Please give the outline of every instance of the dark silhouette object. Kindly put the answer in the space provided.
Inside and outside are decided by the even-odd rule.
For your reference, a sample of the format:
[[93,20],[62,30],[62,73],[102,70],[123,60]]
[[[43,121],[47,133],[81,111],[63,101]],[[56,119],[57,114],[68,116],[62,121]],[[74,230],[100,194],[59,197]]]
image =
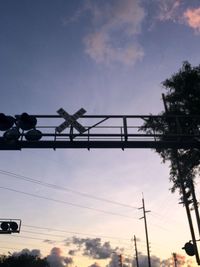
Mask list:
[[42,137],[42,132],[38,130],[34,129],[33,129],[29,131],[25,134],[25,137],[28,142],[29,141],[39,141]]
[[0,267],[49,267],[49,264],[46,259],[40,259],[39,257],[31,255],[26,254],[22,254],[18,256],[12,256],[14,255],[8,256],[2,256],[0,259]]
[[23,130],[29,130],[35,128],[35,127],[37,123],[37,119],[33,116],[26,113],[22,113],[19,117],[17,121],[17,126],[21,128]]
[[0,114],[0,131],[5,131],[11,128],[13,125],[15,121],[15,119],[11,116],[6,116],[5,114],[1,113]]
[[137,240],[135,235],[134,234],[134,239],[135,253],[136,263],[136,267],[139,267],[138,252],[137,247]]
[[118,255],[118,261],[119,267],[122,267],[123,265],[122,259],[122,255],[120,255],[122,254]]
[[8,222],[2,222],[1,225],[1,229],[4,231],[8,231],[9,227],[9,226]]
[[191,242],[191,240],[189,243],[188,241],[182,249],[184,249],[186,251],[187,255],[192,256],[196,255],[195,254],[195,251],[194,246]]
[[[162,135],[159,140],[174,140],[178,139],[181,143],[187,140],[200,142],[200,109],[199,111],[200,103],[200,65],[196,67],[192,67],[188,62],[184,62],[182,67],[178,73],[174,74],[171,78],[164,81],[163,84],[167,91],[166,95],[162,95],[165,111],[160,114],[163,117],[159,119],[146,120],[145,124],[140,128],[148,132],[157,131],[163,134]],[[194,208],[199,232],[200,234],[200,220],[198,208],[198,204],[196,198],[194,186],[194,179],[198,171],[200,164],[200,149],[198,149],[189,147],[184,149],[155,149],[161,156],[164,163],[166,160],[170,161],[170,180],[173,184],[171,189],[172,193],[178,190],[183,204],[185,205],[193,243],[187,243],[186,249],[193,248],[193,252],[188,252],[196,256],[197,263],[200,265],[200,261],[196,241],[189,205],[192,203]]]
[[[148,132],[156,131],[165,135],[160,139],[168,140],[172,137],[175,141],[177,137],[172,135],[182,134],[182,137],[178,137],[181,142],[187,139],[199,140],[200,128],[200,65],[196,67],[192,67],[188,62],[184,62],[182,68],[169,79],[166,79],[163,83],[163,85],[167,91],[166,96],[163,95],[164,99],[165,110],[159,114],[164,118],[155,118],[147,119],[143,126],[140,128]],[[186,182],[189,181],[194,180],[198,166],[200,166],[200,149],[188,148],[186,149],[178,149],[178,155],[182,174]],[[170,162],[170,180],[173,184],[171,190],[173,193],[177,188],[182,196],[182,194],[176,156],[172,149],[156,149],[164,161],[169,160]],[[171,117],[175,115],[175,118]]]
[[[22,113],[21,115],[16,115],[16,119],[10,116],[6,116],[5,114],[1,113],[0,114],[0,131],[6,131],[3,133],[3,137],[6,142],[17,142],[19,138],[23,136],[24,135],[27,141],[38,141],[42,138],[42,134],[40,130],[35,129],[37,122],[37,120],[35,116],[30,115],[26,113]],[[15,126],[13,128],[13,126],[15,122]],[[26,132],[24,134],[24,131],[28,131]]]
[[139,219],[144,219],[145,230],[146,240],[147,249],[148,263],[148,267],[151,267],[151,263],[150,248],[149,243],[148,230],[147,226],[146,213],[150,212],[150,211],[145,209],[145,203],[144,198],[142,198],[142,202],[143,206],[140,208],[138,208],[143,210],[143,217],[142,217]]
[[3,135],[4,139],[7,141],[13,141],[11,140],[16,141],[19,139],[20,135],[20,133],[17,127],[13,127],[13,128],[7,130]]
[[17,223],[13,221],[14,222],[10,222],[10,224],[9,222],[10,228],[12,231],[17,231],[18,227],[18,224]]
[[18,219],[14,220],[9,220],[3,219],[1,220],[0,221],[0,234],[5,234],[18,233],[20,232],[21,224],[21,220]]

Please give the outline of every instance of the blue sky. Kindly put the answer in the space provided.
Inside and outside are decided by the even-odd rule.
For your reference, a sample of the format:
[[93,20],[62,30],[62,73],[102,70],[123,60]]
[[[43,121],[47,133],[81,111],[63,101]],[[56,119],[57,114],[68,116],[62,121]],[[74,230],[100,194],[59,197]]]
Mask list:
[[[65,0],[51,1],[8,0],[0,2],[0,68],[1,112],[12,115],[24,112],[35,114],[55,114],[61,106],[72,114],[82,107],[91,115],[106,114],[158,114],[162,109],[161,95],[163,91],[161,83],[179,69],[183,61],[187,60],[193,65],[198,65],[200,61],[199,49],[200,45],[200,3],[196,0],[187,1],[183,0],[145,0],[141,1],[133,0]],[[1,151],[0,169],[8,171],[108,199],[140,207],[143,191],[146,201],[147,208],[153,211],[148,216],[152,253],[162,260],[170,258],[172,252],[185,255],[181,248],[190,237],[184,209],[178,203],[178,194],[169,193],[168,166],[161,163],[159,156],[151,150],[93,150],[89,152],[84,150],[64,150],[60,151],[24,150],[20,152]],[[1,186],[43,196],[122,214],[125,217],[111,215],[40,199],[1,189],[0,200],[4,204],[1,210],[1,217],[20,217],[25,225],[54,228],[83,233],[115,236],[120,238],[115,243],[110,239],[112,247],[121,246],[123,238],[131,239],[134,234],[140,239],[138,246],[143,255],[146,254],[143,222],[137,219],[142,216],[140,211],[89,198],[85,198],[80,195],[58,191],[12,178],[1,173]],[[38,248],[46,256],[54,246],[60,247],[66,257],[69,248],[63,245],[63,238],[55,237],[58,243],[48,244],[41,241],[44,237],[39,229],[37,234],[22,232],[29,229],[22,227],[21,237],[2,236],[2,252],[8,251],[5,247],[13,247],[10,251],[19,250],[26,247],[30,249]],[[73,259],[77,265],[88,267],[97,260],[90,257],[82,256],[80,251]],[[123,253],[133,255],[133,248],[130,241],[126,241],[130,250]],[[101,267],[105,266],[106,262],[99,259],[98,263]],[[24,238],[22,236],[41,238],[41,240]],[[132,215],[135,219],[125,218]],[[71,234],[66,234],[66,238],[70,238]]]

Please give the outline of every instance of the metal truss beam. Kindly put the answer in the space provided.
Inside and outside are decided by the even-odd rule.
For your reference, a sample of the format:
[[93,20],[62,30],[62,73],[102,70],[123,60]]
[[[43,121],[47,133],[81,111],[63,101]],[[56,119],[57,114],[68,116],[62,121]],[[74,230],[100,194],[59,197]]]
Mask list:
[[[179,149],[200,148],[200,131],[196,122],[200,122],[200,116],[164,116],[142,115],[85,115],[78,118],[80,124],[85,129],[84,132],[79,132],[73,124],[69,124],[61,133],[57,131],[58,126],[64,122],[63,116],[57,115],[32,115],[38,120],[35,129],[42,131],[42,138],[38,141],[34,141],[26,140],[26,130],[19,129],[20,137],[16,140],[8,140],[6,139],[3,131],[0,132],[0,150],[42,149],[107,149],[131,149],[135,148],[148,149],[168,149],[166,148]],[[145,132],[141,127],[147,119],[155,120],[160,119],[167,126],[166,120],[170,119],[174,126],[173,134],[155,131],[157,130]],[[179,122],[185,118],[191,122],[186,132],[180,132]],[[195,124],[195,132],[192,130],[193,120]],[[15,115],[16,121],[21,115]],[[73,116],[70,116],[71,120],[75,120]],[[13,126],[13,127],[17,128],[17,123]]]

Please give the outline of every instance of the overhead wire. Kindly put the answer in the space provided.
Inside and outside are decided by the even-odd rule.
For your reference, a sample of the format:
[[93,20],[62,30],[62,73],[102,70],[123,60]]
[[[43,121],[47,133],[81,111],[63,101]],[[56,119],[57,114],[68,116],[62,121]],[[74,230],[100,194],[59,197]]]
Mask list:
[[64,230],[52,228],[47,227],[43,227],[35,226],[31,225],[23,224],[23,227],[31,228],[35,229],[51,231],[59,232],[64,233],[76,235],[82,235],[96,237],[107,238],[111,239],[124,240],[128,240],[128,241],[131,239],[127,238],[118,237],[103,235],[97,235],[88,233],[78,232]]
[[0,169],[0,174],[1,174],[12,177],[13,178],[23,180],[27,182],[33,183],[50,188],[58,190],[65,191],[75,194],[77,194],[83,197],[90,198],[105,202],[120,206],[129,208],[133,209],[137,209],[138,208],[129,204],[119,202],[105,198],[100,197],[96,196],[86,193],[82,192],[66,187],[60,186],[53,184],[41,181],[41,180],[34,179],[27,176],[25,176],[11,172]]
[[[52,239],[54,240],[48,238],[46,239],[38,239],[44,242],[48,241],[46,242],[50,244],[51,244],[52,241],[52,245],[54,243],[62,243],[62,242],[64,243],[69,241],[73,243],[71,238],[73,237],[67,238],[66,236],[51,234],[38,232],[30,231],[23,230],[22,232],[21,230],[22,234],[25,233],[36,235],[46,236],[59,237],[64,239],[62,240],[56,240]],[[123,246],[127,246],[130,244],[128,243],[120,241],[123,239],[120,239],[119,242],[121,247],[122,245],[124,249],[125,247]],[[117,240],[113,241],[112,240],[112,244],[117,244],[119,243],[115,241]],[[94,238],[98,238],[97,236]],[[23,239],[23,234],[22,237]],[[114,239],[116,239],[115,237]]]
[[37,194],[29,193],[22,191],[6,187],[0,186],[0,190],[1,189],[13,192],[18,193],[29,196],[40,199],[42,199],[46,200],[63,204],[67,205],[84,209],[95,211],[111,215],[123,217],[131,219],[137,219],[137,218],[129,216],[122,214],[116,213],[95,208],[82,205],[73,203],[71,202],[64,201],[51,198],[38,195]]

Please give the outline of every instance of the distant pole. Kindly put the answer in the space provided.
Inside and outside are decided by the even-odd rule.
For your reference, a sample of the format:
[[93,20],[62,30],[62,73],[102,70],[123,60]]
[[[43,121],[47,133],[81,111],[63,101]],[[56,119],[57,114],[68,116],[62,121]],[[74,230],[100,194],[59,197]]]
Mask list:
[[144,198],[142,198],[142,202],[143,206],[140,208],[138,209],[143,209],[143,217],[142,217],[139,219],[144,219],[145,228],[146,240],[147,249],[148,263],[148,267],[151,267],[151,263],[150,252],[149,246],[148,231],[147,227],[146,214],[147,212],[151,212],[150,211],[146,211],[145,209],[145,205]]
[[174,265],[174,267],[177,267],[177,260],[176,253],[171,254],[173,255]]
[[134,236],[134,240],[135,252],[136,262],[136,266],[139,267],[138,255],[137,246],[137,242],[135,234]]

